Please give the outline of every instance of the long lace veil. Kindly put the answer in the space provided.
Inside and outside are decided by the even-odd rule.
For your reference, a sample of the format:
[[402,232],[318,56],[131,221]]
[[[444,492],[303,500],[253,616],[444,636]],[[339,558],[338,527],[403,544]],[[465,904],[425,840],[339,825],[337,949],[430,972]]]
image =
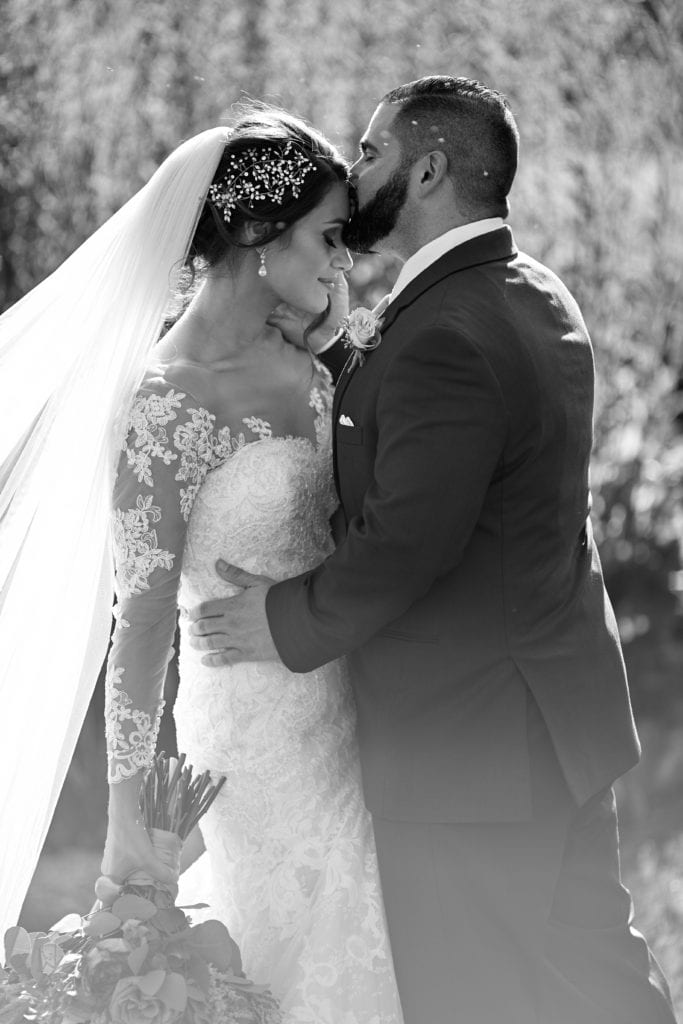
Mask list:
[[39,855],[107,647],[111,617],[113,573],[109,539],[109,500],[129,406],[161,327],[172,289],[173,272],[183,261],[206,194],[229,134],[226,128],[214,128],[188,140],[170,155],[147,184],[52,274],[0,318],[0,932],[15,923]]

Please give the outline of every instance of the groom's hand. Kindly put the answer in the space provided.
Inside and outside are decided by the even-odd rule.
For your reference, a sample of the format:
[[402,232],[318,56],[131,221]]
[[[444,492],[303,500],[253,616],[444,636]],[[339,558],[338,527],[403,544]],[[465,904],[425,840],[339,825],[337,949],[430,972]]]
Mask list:
[[271,636],[265,609],[265,599],[269,588],[274,581],[266,577],[252,574],[219,560],[216,564],[216,572],[226,582],[243,588],[242,592],[232,597],[210,600],[188,611],[190,643],[193,648],[207,652],[202,659],[202,664],[214,667],[252,661],[281,661]]

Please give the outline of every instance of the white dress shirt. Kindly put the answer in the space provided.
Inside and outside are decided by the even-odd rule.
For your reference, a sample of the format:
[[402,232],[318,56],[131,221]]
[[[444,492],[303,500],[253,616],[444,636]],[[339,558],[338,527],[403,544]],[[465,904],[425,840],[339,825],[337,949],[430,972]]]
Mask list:
[[404,290],[407,285],[432,264],[449,251],[469,240],[497,229],[505,225],[502,217],[493,217],[466,224],[452,229],[425,244],[405,262],[390,294],[390,301],[394,300],[400,292]]
[[[505,223],[502,217],[493,217],[466,224],[452,229],[425,244],[405,262],[390,294],[383,298],[373,311],[379,317],[386,308],[409,283],[447,252],[467,241],[498,229]],[[331,339],[318,350],[318,356],[331,348],[340,338],[341,332],[337,331]]]

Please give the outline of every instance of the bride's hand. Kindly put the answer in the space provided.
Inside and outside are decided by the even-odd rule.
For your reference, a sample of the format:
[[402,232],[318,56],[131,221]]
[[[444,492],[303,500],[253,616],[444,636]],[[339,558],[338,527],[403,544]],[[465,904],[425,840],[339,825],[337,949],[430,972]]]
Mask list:
[[173,885],[177,880],[175,873],[156,854],[148,834],[142,821],[138,820],[117,824],[113,823],[110,819],[101,867],[102,873],[116,883],[122,884],[133,872],[143,872],[162,885]]
[[346,276],[340,270],[328,287],[330,297],[329,306],[324,319],[306,336],[306,331],[318,318],[281,302],[268,316],[268,323],[278,328],[287,342],[300,348],[309,350],[316,354],[328,344],[338,329],[341,319],[349,313],[349,290]]
[[329,343],[339,328],[341,320],[349,314],[349,287],[347,277],[342,271],[338,271],[333,282],[329,285],[330,303],[325,319],[312,330],[307,337],[308,348],[315,354],[323,350]]

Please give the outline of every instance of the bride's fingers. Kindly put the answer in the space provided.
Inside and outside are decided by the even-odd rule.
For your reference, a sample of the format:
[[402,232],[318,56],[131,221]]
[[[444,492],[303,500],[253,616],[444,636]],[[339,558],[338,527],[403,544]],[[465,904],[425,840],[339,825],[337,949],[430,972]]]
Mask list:
[[97,878],[94,887],[95,894],[100,905],[98,909],[111,906],[121,893],[121,888],[120,884],[107,875],[102,875]]

